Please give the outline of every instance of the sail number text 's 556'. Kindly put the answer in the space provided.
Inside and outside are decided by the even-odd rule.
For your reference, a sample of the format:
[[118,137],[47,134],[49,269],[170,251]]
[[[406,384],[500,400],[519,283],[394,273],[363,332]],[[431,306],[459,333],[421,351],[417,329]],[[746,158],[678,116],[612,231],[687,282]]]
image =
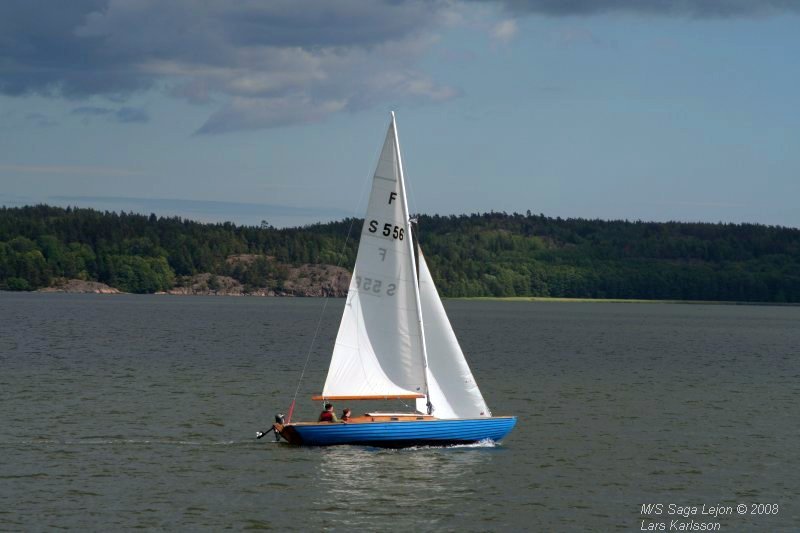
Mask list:
[[[390,223],[385,223],[382,228],[381,233],[384,237],[390,237],[395,239],[404,240],[404,228],[394,225]],[[370,233],[377,233],[379,229],[379,225],[378,221],[373,219],[369,222],[368,229]]]

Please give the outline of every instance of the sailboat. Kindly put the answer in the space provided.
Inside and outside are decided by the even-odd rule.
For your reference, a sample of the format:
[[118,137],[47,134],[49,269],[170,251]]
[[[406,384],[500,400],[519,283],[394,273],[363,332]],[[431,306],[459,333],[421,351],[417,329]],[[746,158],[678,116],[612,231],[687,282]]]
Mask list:
[[432,276],[412,229],[413,220],[409,212],[395,116],[393,112],[373,180],[354,269],[326,380],[321,394],[311,399],[325,402],[371,400],[414,400],[416,411],[407,413],[369,412],[343,423],[329,422],[291,422],[291,408],[288,422],[279,414],[272,430],[291,444],[319,446],[349,444],[388,447],[465,444],[487,440],[499,441],[513,429],[517,417],[492,415],[469,368],[436,289]]

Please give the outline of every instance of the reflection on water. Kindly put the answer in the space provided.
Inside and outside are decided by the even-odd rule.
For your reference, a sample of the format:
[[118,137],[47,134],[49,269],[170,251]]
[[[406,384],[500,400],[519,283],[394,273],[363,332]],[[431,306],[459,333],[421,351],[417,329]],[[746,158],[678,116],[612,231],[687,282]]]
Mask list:
[[[492,470],[492,464],[496,455],[503,452],[502,447],[478,446],[469,447],[438,447],[389,450],[347,446],[321,449],[320,466],[314,483],[323,492],[314,504],[317,509],[324,514],[332,527],[361,528],[375,524],[374,519],[391,520],[401,530],[400,524],[415,525],[421,518],[419,513],[425,513],[424,522],[431,527],[441,523],[449,523],[469,502],[480,498],[480,486],[474,481]],[[437,510],[434,516],[425,511],[433,507]]]

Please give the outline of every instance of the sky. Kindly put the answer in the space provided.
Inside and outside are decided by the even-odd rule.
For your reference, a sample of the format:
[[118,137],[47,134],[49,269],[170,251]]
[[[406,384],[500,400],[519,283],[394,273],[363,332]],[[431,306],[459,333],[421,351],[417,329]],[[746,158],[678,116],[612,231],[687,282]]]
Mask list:
[[385,1],[71,0],[6,0],[0,4],[0,205],[15,206],[43,203],[181,216],[197,220],[292,226],[364,215],[367,191],[392,109],[396,112],[412,212],[454,214],[493,211],[542,213],[549,216],[658,221],[748,222],[800,228],[800,0],[399,0]]

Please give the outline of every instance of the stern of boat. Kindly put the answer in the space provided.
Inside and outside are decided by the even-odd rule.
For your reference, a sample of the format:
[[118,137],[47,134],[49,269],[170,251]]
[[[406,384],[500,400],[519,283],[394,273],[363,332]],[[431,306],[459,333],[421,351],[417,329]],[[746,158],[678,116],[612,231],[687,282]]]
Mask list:
[[276,436],[280,436],[290,444],[298,445],[302,444],[302,439],[292,424],[286,424],[276,423],[272,425]]

